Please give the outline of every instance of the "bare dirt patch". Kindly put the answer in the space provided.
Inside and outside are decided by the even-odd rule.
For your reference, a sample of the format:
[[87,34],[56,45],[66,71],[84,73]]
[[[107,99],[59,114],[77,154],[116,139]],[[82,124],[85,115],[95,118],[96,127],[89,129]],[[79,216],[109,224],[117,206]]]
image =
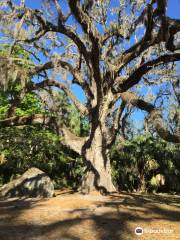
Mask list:
[[[143,239],[151,240],[172,239],[180,239],[180,196],[160,195],[144,195],[121,193],[123,194],[115,194],[108,196],[102,196],[96,193],[89,195],[83,195],[66,191],[58,191],[55,198],[47,199],[11,199],[4,201],[0,201],[0,240],[116,240],[120,239],[124,240]],[[137,226],[144,228],[144,231],[161,231],[158,233],[145,233],[137,237],[134,231]]]

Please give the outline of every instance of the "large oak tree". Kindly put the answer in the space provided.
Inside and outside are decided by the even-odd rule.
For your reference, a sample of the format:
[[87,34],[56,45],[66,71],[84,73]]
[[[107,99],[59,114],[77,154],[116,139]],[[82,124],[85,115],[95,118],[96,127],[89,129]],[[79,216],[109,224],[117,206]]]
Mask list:
[[[82,115],[87,117],[90,125],[89,136],[81,138],[70,132],[64,124],[58,124],[55,116],[36,115],[21,117],[14,116],[15,110],[22,97],[20,97],[13,101],[8,117],[0,121],[0,127],[31,124],[44,124],[50,126],[55,122],[58,133],[63,135],[65,144],[73,150],[83,156],[87,167],[82,184],[82,190],[88,192],[94,189],[107,192],[116,191],[112,181],[109,154],[110,149],[116,138],[117,134],[121,134],[124,128],[123,120],[127,112],[127,107],[131,106],[146,112],[146,119],[154,128],[161,137],[167,141],[176,143],[180,143],[180,136],[177,129],[171,129],[163,119],[163,114],[160,107],[162,104],[156,104],[160,98],[163,104],[163,96],[168,94],[168,88],[172,85],[172,93],[178,104],[179,98],[177,91],[178,75],[178,66],[180,59],[180,45],[179,41],[180,25],[180,20],[167,17],[167,0],[118,0],[114,1],[108,0],[69,0],[65,1],[57,0],[43,0],[43,9],[32,9],[25,5],[25,1],[20,1],[19,6],[10,0],[2,0],[0,14],[2,37],[9,39],[10,46],[8,54],[1,56],[1,86],[6,87],[7,83],[13,79],[22,83],[24,92],[34,92],[38,93],[41,89],[57,91],[61,90],[68,96]],[[30,61],[13,57],[13,50],[17,44],[22,46],[32,57]],[[85,102],[78,100],[78,96],[71,89],[71,85],[78,85],[83,91],[86,98]],[[147,97],[142,87],[150,89],[154,86],[158,89],[155,101]],[[166,102],[164,107],[168,107]]]

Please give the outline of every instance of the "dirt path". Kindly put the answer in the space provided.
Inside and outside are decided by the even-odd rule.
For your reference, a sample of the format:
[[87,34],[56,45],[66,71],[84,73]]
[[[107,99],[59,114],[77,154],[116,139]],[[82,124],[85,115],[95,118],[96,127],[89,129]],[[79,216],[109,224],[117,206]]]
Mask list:
[[[176,196],[163,195],[149,196],[134,194],[115,194],[111,196],[101,196],[97,194],[89,195],[81,195],[77,193],[63,192],[58,192],[55,198],[43,200],[39,199],[20,199],[22,200],[13,199],[5,201],[0,201],[0,240],[116,240],[120,239],[124,240],[143,239],[151,240],[172,239],[180,239],[180,197]],[[144,228],[144,234],[138,236],[133,232],[137,226]],[[158,231],[162,233],[148,233],[145,231]]]

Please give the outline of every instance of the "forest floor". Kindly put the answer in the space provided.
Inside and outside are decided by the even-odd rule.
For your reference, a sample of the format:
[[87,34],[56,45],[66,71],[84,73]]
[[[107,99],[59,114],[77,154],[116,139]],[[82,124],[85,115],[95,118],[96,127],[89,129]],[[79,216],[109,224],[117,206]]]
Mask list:
[[[56,191],[56,197],[49,199],[11,199],[4,201],[0,201],[0,240],[118,240],[120,239],[125,240],[144,239],[151,240],[180,239],[180,196],[163,194],[151,195],[147,195],[123,193],[106,196],[102,196],[96,193],[89,195],[83,195],[69,191]],[[135,234],[135,227],[142,227],[144,232],[140,237]]]

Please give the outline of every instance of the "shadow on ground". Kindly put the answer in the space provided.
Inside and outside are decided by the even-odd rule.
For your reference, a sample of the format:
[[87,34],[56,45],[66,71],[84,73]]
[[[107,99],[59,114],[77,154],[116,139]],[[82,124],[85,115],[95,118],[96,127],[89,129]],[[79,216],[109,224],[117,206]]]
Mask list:
[[[180,219],[180,197],[164,196],[165,197],[157,195],[152,196],[133,194],[118,194],[105,197],[98,197],[97,202],[95,197],[88,199],[76,193],[75,195],[71,194],[60,194],[52,200],[28,199],[0,201],[0,240],[18,240],[22,239],[27,240],[82,240],[86,239],[91,240],[122,240],[127,239],[129,240],[137,238],[134,232],[135,227],[139,226],[157,228],[171,228],[174,232],[174,237],[171,239],[178,239],[178,230]],[[143,239],[165,239],[168,237],[159,235],[151,238],[140,238]],[[71,207],[71,203],[73,203],[73,208]]]

